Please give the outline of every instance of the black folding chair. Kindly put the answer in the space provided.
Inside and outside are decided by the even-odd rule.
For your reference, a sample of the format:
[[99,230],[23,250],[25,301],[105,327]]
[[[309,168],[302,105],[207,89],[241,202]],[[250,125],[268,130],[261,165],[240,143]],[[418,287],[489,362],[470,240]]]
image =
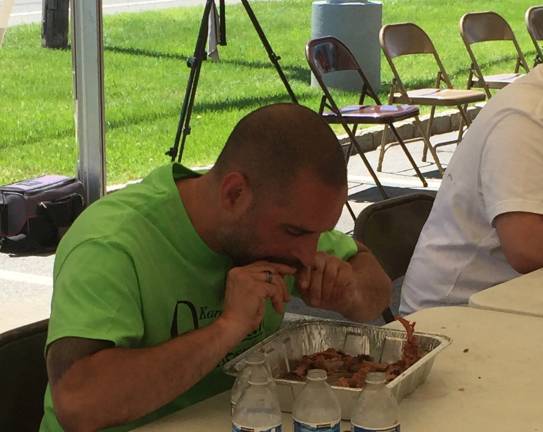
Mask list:
[[[423,193],[416,193],[392,198],[374,203],[363,209],[356,220],[353,237],[368,247],[380,262],[388,276],[393,280],[403,276],[406,272],[421,231],[430,213],[434,200],[433,196]],[[389,306],[382,314],[384,321],[389,323],[395,319]]]
[[46,364],[44,357],[44,350],[47,334],[48,320],[43,320],[11,330],[0,335],[0,431],[34,432],[38,430],[43,414],[43,403],[47,380]]

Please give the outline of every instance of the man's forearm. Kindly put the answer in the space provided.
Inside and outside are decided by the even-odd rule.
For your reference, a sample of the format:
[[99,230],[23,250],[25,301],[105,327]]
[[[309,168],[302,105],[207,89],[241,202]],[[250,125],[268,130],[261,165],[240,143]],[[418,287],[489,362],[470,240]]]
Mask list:
[[53,400],[56,412],[60,422],[67,431],[91,431],[132,421],[159,408],[187,390],[215,368],[225,355],[236,346],[245,335],[238,330],[230,327],[220,318],[209,326],[181,336],[155,347],[138,349],[113,348],[100,351],[75,363],[53,387]]
[[375,257],[364,247],[360,245],[360,252],[355,256],[349,260],[354,272],[356,281],[356,290],[354,298],[350,299],[346,309],[342,312],[344,316],[351,320],[360,321],[367,321],[377,318],[390,303],[391,291],[391,281]]

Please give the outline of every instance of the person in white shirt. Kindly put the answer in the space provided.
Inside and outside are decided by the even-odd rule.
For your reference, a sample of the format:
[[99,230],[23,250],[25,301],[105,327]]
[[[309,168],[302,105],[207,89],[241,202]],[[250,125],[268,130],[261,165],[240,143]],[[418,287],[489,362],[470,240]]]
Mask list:
[[525,273],[543,267],[543,66],[539,66],[495,94],[481,111],[456,150],[447,169],[429,217],[421,233],[403,282],[401,297],[400,314],[407,314],[427,307],[466,304],[472,294]]

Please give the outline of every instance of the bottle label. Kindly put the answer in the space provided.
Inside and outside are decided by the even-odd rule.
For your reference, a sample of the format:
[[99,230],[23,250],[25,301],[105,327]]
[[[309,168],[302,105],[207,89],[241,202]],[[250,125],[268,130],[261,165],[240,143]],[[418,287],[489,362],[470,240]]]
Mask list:
[[282,432],[282,427],[281,425],[262,427],[247,427],[238,425],[234,423],[232,425],[232,432]]
[[390,427],[380,428],[376,428],[360,426],[352,424],[351,428],[351,432],[400,432],[400,425],[398,422],[396,425],[388,426]]
[[340,419],[336,422],[332,423],[322,423],[324,424],[301,422],[293,418],[294,432],[340,432]]

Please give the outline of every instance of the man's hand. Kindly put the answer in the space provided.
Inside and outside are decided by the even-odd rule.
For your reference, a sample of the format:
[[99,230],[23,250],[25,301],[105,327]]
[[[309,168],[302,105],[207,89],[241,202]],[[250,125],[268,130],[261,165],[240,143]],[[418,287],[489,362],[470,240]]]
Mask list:
[[355,276],[351,264],[331,255],[322,252],[318,252],[315,257],[313,266],[304,268],[298,275],[298,289],[304,301],[310,306],[342,312],[353,298],[356,285]]
[[287,265],[263,261],[259,261],[246,266],[232,268],[227,275],[223,312],[220,319],[238,331],[244,336],[257,328],[263,319],[265,305],[264,301],[269,298],[278,314],[283,312],[283,305],[289,297],[286,285],[283,279],[285,275],[294,274],[296,269]]
[[[248,266],[233,268],[227,276],[223,314],[210,325],[184,334],[156,346],[137,349],[112,347],[112,343],[92,341],[75,338],[65,338],[53,343],[48,352],[48,368],[52,385],[52,395],[58,419],[66,430],[100,430],[106,427],[127,423],[161,407],[189,389],[215,368],[220,361],[249,333],[258,327],[263,317],[265,299],[270,298],[276,310],[281,313],[288,294],[282,276],[295,273],[295,269],[285,265],[258,261]],[[63,352],[64,348],[72,351]]]
[[377,260],[365,246],[358,242],[358,253],[346,261],[319,251],[311,268],[306,268],[297,275],[298,283],[298,289],[303,300],[310,306],[333,310],[352,320],[361,322],[375,319],[390,304],[391,282]]

